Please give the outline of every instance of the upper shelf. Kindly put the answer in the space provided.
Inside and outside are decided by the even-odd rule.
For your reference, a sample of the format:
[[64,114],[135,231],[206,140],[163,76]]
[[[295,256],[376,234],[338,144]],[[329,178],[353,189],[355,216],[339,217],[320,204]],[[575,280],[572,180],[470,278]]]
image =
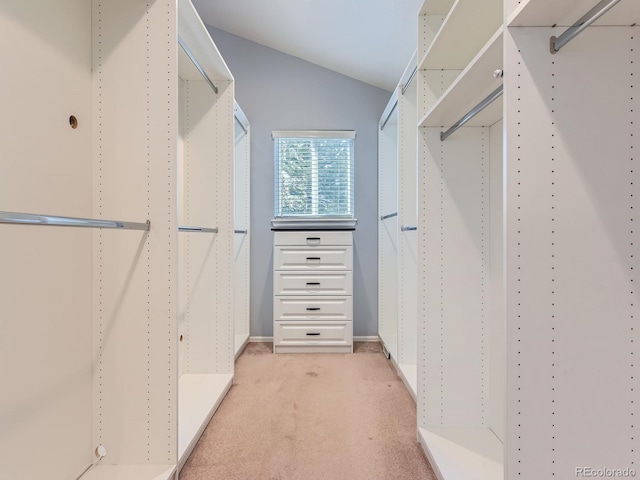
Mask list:
[[206,74],[211,80],[218,79],[233,80],[233,77],[225,62],[211,38],[208,31],[202,21],[192,4],[190,0],[178,0],[178,34],[182,39],[186,45]]
[[[507,25],[511,27],[522,26],[544,26],[549,27],[555,25],[562,27],[567,27],[572,25],[599,2],[597,0],[524,0],[508,19]],[[636,0],[623,0],[602,16],[594,25],[625,26],[640,22],[640,2]]]
[[421,15],[446,15],[450,10],[454,0],[425,0],[423,3],[419,13]]
[[[431,109],[419,122],[419,127],[443,127],[452,125],[502,83],[502,79],[493,77],[493,71],[503,68],[503,28],[500,27],[462,73],[458,77]],[[466,126],[490,126],[502,117],[502,100],[500,99],[491,104],[468,122]]]
[[469,0],[456,0],[445,19],[432,44],[419,63],[419,69],[434,69],[463,70],[495,30],[502,24],[503,18],[502,2],[494,0],[487,1]]

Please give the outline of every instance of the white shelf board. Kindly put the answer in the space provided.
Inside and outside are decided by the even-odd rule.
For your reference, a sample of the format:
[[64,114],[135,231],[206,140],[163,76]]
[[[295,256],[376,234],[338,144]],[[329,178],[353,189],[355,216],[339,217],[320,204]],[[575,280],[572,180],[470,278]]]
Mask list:
[[[597,0],[524,0],[510,16],[506,24],[511,27],[522,26],[543,26],[550,27],[554,25],[561,27],[567,27],[572,25],[597,4]],[[636,0],[624,0],[615,6],[594,23],[594,25],[625,26],[640,22],[640,3]]]
[[417,365],[402,364],[398,366],[398,370],[403,381],[409,392],[415,401],[417,402]]
[[379,121],[379,128],[382,128],[383,125],[397,123],[397,118],[392,120],[391,116],[395,111],[397,107],[398,99],[398,88],[396,88],[392,94],[385,108]]
[[503,444],[489,428],[419,428],[418,431],[421,444],[439,480],[500,480],[504,479]]
[[178,415],[178,466],[182,466],[193,449],[202,433],[232,385],[233,374],[184,374],[179,378]]
[[82,480],[171,480],[176,470],[176,465],[99,465],[82,476]]
[[219,51],[213,42],[204,24],[190,0],[178,0],[178,34],[198,61],[211,80],[217,79],[234,80],[231,73]]
[[234,341],[234,358],[237,359],[242,352],[249,341],[249,334],[236,334]]
[[[503,68],[503,30],[501,26],[466,68],[441,97],[419,122],[420,127],[430,126],[435,127],[451,126],[501,84],[503,79],[493,78],[493,71]],[[502,98],[499,98],[468,122],[465,126],[490,126],[503,117],[502,106]]]
[[503,19],[502,2],[494,0],[480,2],[476,0],[457,0],[446,17],[432,44],[419,63],[419,69],[454,70],[463,70],[487,40],[502,24]]
[[451,8],[455,0],[424,0],[424,1],[420,10],[420,15],[447,15]]

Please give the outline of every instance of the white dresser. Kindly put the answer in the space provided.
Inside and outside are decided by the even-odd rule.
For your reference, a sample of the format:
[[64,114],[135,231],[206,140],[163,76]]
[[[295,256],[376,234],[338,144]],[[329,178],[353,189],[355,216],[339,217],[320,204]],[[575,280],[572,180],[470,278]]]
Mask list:
[[351,353],[353,349],[353,267],[353,237],[351,231],[275,231],[274,239],[274,353]]

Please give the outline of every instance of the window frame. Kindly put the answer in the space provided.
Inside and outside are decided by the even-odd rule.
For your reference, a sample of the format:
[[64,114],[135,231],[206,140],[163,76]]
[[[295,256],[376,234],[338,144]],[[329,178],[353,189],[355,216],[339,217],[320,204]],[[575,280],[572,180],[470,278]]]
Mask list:
[[[274,218],[279,219],[355,219],[355,144],[356,132],[351,130],[278,130],[272,132],[272,139],[274,143]],[[311,174],[312,182],[311,191],[312,213],[296,214],[282,214],[280,202],[280,159],[278,153],[278,139],[321,139],[336,140],[351,139],[349,165],[349,202],[350,214],[326,214],[318,213],[319,203],[319,195],[318,188],[319,178],[317,170],[318,166],[317,153],[315,157],[315,163],[316,175],[313,175],[313,165]]]

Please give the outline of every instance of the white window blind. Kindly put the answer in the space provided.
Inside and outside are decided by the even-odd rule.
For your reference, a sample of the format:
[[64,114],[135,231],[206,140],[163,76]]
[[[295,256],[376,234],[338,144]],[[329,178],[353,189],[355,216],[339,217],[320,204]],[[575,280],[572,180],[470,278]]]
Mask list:
[[354,146],[355,132],[351,131],[273,131],[275,167],[275,217],[306,216],[304,217],[354,217]]

